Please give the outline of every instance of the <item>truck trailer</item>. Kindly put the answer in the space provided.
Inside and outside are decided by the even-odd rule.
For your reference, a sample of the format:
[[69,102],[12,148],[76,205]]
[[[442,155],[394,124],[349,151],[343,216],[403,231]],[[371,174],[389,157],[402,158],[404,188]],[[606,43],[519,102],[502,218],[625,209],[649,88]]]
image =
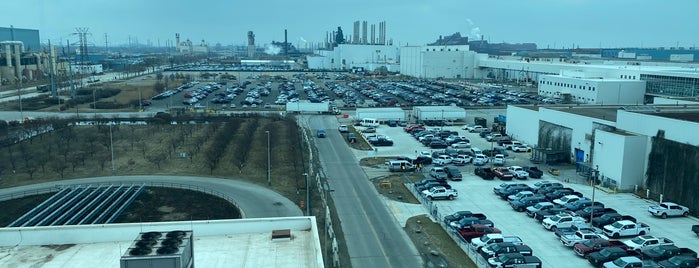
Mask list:
[[290,102],[286,103],[286,111],[296,113],[331,113],[331,108],[329,102],[325,102],[315,103],[304,101],[300,101],[298,102]]

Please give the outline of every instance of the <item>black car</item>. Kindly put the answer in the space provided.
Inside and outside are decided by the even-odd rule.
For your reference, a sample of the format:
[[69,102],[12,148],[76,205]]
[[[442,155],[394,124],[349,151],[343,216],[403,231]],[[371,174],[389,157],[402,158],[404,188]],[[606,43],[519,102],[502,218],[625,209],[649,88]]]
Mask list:
[[493,180],[495,177],[495,175],[490,168],[482,167],[476,167],[474,171],[475,175],[476,175],[484,179],[485,180]]
[[435,182],[430,182],[420,186],[416,187],[417,191],[420,192],[430,189],[433,187],[440,186],[442,186],[448,189],[451,189],[451,185],[444,181],[439,181]]
[[447,225],[452,222],[461,220],[461,219],[469,217],[470,218],[477,218],[483,220],[487,219],[487,218],[484,214],[480,213],[473,213],[470,211],[458,211],[454,213],[444,217],[444,223]]
[[464,178],[463,177],[460,171],[454,166],[449,166],[445,167],[445,171],[446,171],[449,178],[450,179],[454,181],[460,181]]
[[556,207],[548,209],[539,211],[534,214],[534,218],[540,222],[541,222],[546,218],[556,215],[562,212],[567,212],[569,211],[562,207]]
[[418,187],[431,182],[437,182],[437,180],[433,178],[424,178],[424,179],[417,181],[413,183],[414,187]]
[[618,213],[607,213],[600,216],[596,217],[593,218],[591,224],[596,227],[601,228],[602,228],[606,225],[608,225],[620,220],[631,220],[632,222],[636,222],[635,218],[629,215],[622,215]]
[[383,138],[379,138],[371,140],[370,139],[370,143],[375,146],[393,146],[393,141],[389,139]]
[[432,141],[429,143],[429,147],[433,149],[441,149],[449,147],[447,146],[449,145],[445,142],[440,140],[434,140],[436,141]]
[[597,252],[593,252],[587,255],[586,257],[591,264],[596,267],[601,267],[605,262],[609,262],[617,259],[618,258],[632,255],[633,253],[624,249],[620,247],[607,247]]

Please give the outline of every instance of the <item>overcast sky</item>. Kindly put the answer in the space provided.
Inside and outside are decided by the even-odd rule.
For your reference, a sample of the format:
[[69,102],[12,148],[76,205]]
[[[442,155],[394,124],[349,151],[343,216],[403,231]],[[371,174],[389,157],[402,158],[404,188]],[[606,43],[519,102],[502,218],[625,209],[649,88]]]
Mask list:
[[106,33],[111,44],[128,44],[129,36],[143,44],[149,41],[154,45],[165,45],[167,40],[174,41],[175,32],[197,43],[204,38],[210,45],[247,44],[247,31],[254,31],[258,46],[274,41],[283,41],[283,30],[288,28],[289,42],[304,47],[305,42],[324,42],[326,32],[341,26],[346,36],[352,36],[354,21],[359,20],[378,25],[379,21],[386,21],[387,39],[393,39],[394,44],[422,45],[432,42],[440,36],[459,32],[473,39],[482,37],[492,42],[535,43],[541,48],[600,47],[618,47],[699,46],[699,0],[479,0],[294,0],[202,0],[192,1],[170,0],[16,0],[3,1],[0,26],[21,28],[38,29],[43,43],[49,39],[53,42],[77,42],[77,37],[73,35],[76,27],[88,27],[90,34],[88,42],[104,47]]

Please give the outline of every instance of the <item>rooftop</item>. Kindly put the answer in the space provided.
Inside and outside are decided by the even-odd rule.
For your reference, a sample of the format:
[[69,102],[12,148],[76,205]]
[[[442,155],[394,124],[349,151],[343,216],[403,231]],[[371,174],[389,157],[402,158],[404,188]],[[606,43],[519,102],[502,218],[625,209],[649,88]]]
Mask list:
[[569,105],[570,106],[556,107],[546,107],[557,111],[566,112],[578,115],[590,117],[613,122],[616,122],[617,118],[617,112],[620,106],[607,106],[587,105],[583,106]]
[[[256,219],[145,223],[57,226],[22,228],[0,228],[0,252],[2,267],[119,267],[121,257],[141,232],[177,230],[192,230],[194,239],[193,246],[195,267],[324,267],[317,230],[314,217],[289,217],[285,218],[260,218]],[[291,231],[291,239],[272,241],[272,230],[287,229]]]

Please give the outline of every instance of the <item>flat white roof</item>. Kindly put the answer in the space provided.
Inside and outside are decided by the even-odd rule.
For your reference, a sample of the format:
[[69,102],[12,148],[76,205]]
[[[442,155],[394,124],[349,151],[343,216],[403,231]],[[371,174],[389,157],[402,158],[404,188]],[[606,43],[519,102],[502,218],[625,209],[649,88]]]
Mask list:
[[[180,222],[141,223],[70,226],[18,228],[0,228],[0,266],[5,267],[119,267],[120,259],[141,232],[154,231],[193,230],[194,267],[324,267],[315,217],[290,217],[288,218],[273,218]],[[272,230],[291,229],[292,239],[284,241],[271,241]]]

